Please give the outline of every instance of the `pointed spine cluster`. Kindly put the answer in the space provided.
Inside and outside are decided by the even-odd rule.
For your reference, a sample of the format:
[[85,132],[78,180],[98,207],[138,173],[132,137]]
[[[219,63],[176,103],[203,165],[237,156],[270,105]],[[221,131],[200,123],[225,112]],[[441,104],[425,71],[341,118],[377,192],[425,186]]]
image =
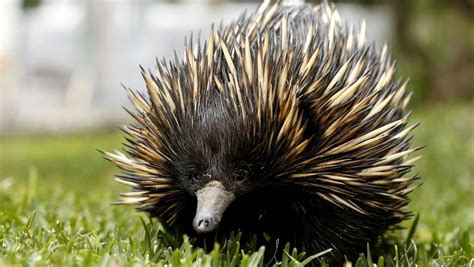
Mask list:
[[[408,116],[404,111],[410,98],[406,91],[407,81],[394,81],[395,67],[385,46],[380,51],[367,41],[364,22],[359,33],[343,24],[334,6],[325,2],[313,8],[304,5],[286,7],[265,1],[254,14],[242,17],[227,27],[216,30],[212,28],[208,41],[201,48],[201,42],[188,41],[182,60],[158,62],[156,72],[141,70],[148,89],[148,96],[129,90],[129,96],[137,111],[131,113],[137,123],[122,129],[130,136],[126,149],[128,156],[120,152],[105,153],[106,158],[116,163],[126,173],[116,178],[121,182],[132,186],[135,191],[123,194],[122,202],[136,205],[139,209],[158,208],[158,213],[172,224],[179,209],[180,192],[173,177],[166,174],[170,161],[178,155],[167,143],[170,135],[180,133],[183,122],[200,112],[201,99],[208,92],[214,90],[222,94],[249,130],[249,135],[265,132],[267,140],[267,152],[282,153],[280,160],[286,163],[279,174],[289,174],[292,181],[321,199],[343,208],[365,214],[379,210],[390,210],[393,218],[402,218],[407,215],[401,210],[407,203],[406,195],[415,188],[412,184],[416,177],[406,176],[416,158],[408,160],[407,156],[418,149],[410,149],[410,131],[417,125],[406,128]],[[310,121],[320,129],[319,134],[305,135]],[[317,151],[308,156],[309,142],[317,143]]]

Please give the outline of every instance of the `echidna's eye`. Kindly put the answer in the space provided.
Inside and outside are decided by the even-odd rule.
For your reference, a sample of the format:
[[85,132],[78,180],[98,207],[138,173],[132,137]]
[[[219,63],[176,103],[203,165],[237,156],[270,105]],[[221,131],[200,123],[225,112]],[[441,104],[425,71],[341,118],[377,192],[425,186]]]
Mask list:
[[246,170],[241,169],[236,171],[233,174],[233,178],[237,181],[241,182],[247,180],[249,175],[249,172]]
[[198,181],[199,179],[199,174],[194,172],[191,172],[189,175],[189,180],[192,181]]

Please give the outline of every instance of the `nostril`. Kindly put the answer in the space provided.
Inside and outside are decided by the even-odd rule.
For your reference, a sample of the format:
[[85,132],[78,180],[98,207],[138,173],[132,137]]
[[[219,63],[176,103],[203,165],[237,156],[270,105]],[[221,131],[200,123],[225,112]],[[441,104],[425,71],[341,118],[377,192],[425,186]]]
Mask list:
[[210,222],[209,219],[201,219],[198,223],[198,227],[201,228],[205,228],[209,227]]
[[213,221],[211,217],[209,217],[205,216],[207,217],[196,218],[194,225],[195,230],[200,233],[206,233],[211,232],[214,230]]

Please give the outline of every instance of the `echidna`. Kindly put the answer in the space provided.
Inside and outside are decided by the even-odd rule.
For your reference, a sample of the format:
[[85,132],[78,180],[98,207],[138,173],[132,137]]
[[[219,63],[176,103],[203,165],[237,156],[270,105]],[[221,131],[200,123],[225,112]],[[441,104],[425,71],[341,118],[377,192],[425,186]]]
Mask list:
[[303,249],[309,254],[332,249],[326,259],[333,263],[341,263],[346,256],[349,260],[387,230],[408,217],[406,195],[414,189],[416,177],[407,176],[415,159],[408,160],[406,156],[416,150],[410,148],[410,132],[415,126],[406,127],[408,114],[405,109],[410,97],[403,80],[395,80],[395,65],[385,45],[381,50],[367,40],[364,22],[358,31],[342,22],[333,4],[325,2],[315,6],[294,1],[288,4],[265,1],[255,13],[242,15],[237,21],[216,30],[212,27],[209,39],[205,43],[188,41],[183,60],[158,62],[156,71],[141,70],[148,89],[148,95],[128,90],[136,111],[130,112],[137,123],[122,128],[128,135],[125,154],[118,151],[104,155],[124,171],[116,180],[133,187],[133,191],[122,194],[122,203],[134,204],[136,208],[158,218],[169,227],[178,227],[188,234],[202,236],[214,232],[225,235],[234,229],[246,233],[268,233],[271,237],[290,242]]

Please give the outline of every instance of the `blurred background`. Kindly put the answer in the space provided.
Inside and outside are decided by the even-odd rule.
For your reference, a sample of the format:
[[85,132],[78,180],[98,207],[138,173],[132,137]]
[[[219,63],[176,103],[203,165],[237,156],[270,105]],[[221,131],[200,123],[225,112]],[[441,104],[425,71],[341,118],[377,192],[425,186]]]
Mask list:
[[[128,119],[120,107],[127,104],[126,97],[120,83],[135,89],[144,89],[138,65],[154,69],[156,58],[172,58],[174,49],[181,54],[185,36],[201,31],[203,38],[207,37],[211,23],[227,22],[234,19],[245,9],[253,10],[259,3],[248,1],[198,0],[164,1],[153,0],[0,0],[0,95],[1,99],[0,130],[3,134],[15,133],[61,133],[104,129]],[[387,40],[398,62],[400,76],[411,77],[411,88],[414,92],[413,106],[472,100],[474,93],[474,21],[473,2],[469,0],[446,1],[442,0],[407,0],[385,1],[342,1],[337,4],[343,19],[358,26],[365,17],[367,22],[369,38],[381,45]]]
[[[118,171],[100,157],[95,148],[111,149],[120,148],[123,138],[116,126],[129,122],[129,117],[122,107],[129,105],[120,83],[134,89],[145,90],[138,64],[151,69],[155,68],[155,58],[171,58],[175,49],[181,55],[185,37],[200,30],[203,38],[207,37],[211,22],[227,22],[236,18],[245,9],[253,10],[259,3],[251,1],[196,0],[167,1],[157,0],[0,0],[0,200],[4,203],[13,203],[19,192],[38,187],[36,194],[47,196],[52,192],[65,192],[106,203],[116,200],[118,191],[122,189],[111,178]],[[348,22],[360,25],[363,18],[367,21],[369,39],[374,40],[381,47],[386,40],[398,64],[398,77],[410,77],[410,88],[414,93],[410,107],[413,111],[412,123],[422,122],[415,132],[414,145],[427,147],[418,154],[423,156],[415,169],[423,179],[423,186],[412,195],[411,210],[422,215],[417,238],[423,240],[441,240],[452,237],[450,233],[459,227],[474,229],[474,180],[474,2],[470,0],[361,0],[357,1],[336,1],[341,16]]]

